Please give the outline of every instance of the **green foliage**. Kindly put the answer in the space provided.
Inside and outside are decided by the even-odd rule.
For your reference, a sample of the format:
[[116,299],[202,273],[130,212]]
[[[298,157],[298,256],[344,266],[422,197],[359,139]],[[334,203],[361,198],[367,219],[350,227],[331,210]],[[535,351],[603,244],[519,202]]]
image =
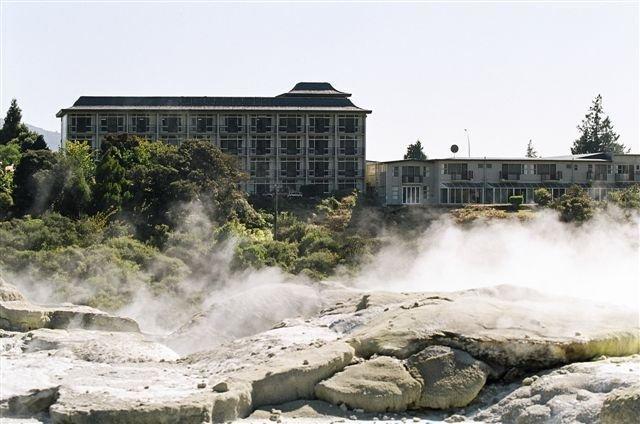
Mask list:
[[577,186],[572,186],[567,191],[567,192],[553,203],[553,208],[559,211],[561,220],[565,222],[574,222],[581,223],[590,219],[594,213],[594,203],[585,190]]
[[0,144],[6,144],[10,141],[17,137],[21,129],[21,123],[22,115],[21,110],[18,105],[15,97],[12,101],[4,119],[2,128],[0,130]]
[[27,213],[38,214],[42,213],[49,206],[52,184],[49,172],[54,168],[58,161],[58,155],[47,150],[35,150],[25,152],[15,170],[13,177],[13,198],[17,215],[23,215]]
[[603,152],[624,153],[629,151],[623,144],[617,142],[620,136],[614,130],[609,117],[604,115],[602,103],[602,97],[599,93],[594,100],[588,112],[582,122],[577,128],[580,132],[579,138],[575,140],[571,149],[572,154],[579,154]]
[[125,170],[120,162],[119,151],[115,148],[110,148],[101,158],[96,168],[95,175],[95,185],[93,195],[93,211],[117,211],[121,209],[129,183],[125,177]]
[[354,191],[353,193],[338,200],[336,198],[332,197],[322,200],[316,208],[319,215],[319,222],[326,226],[333,231],[340,231],[345,229],[350,222],[354,208],[357,202],[357,193]]
[[406,154],[404,155],[404,159],[422,160],[426,160],[427,156],[424,152],[423,147],[420,140],[418,140],[413,144],[408,145]]
[[514,195],[509,197],[509,203],[511,204],[513,211],[517,211],[524,201],[524,197],[521,195]]
[[539,188],[534,191],[534,199],[537,204],[544,207],[548,206],[551,202],[552,200],[552,196],[548,189],[544,188]]
[[634,185],[623,190],[610,191],[608,198],[611,203],[623,209],[628,210],[635,210],[640,211],[640,185]]

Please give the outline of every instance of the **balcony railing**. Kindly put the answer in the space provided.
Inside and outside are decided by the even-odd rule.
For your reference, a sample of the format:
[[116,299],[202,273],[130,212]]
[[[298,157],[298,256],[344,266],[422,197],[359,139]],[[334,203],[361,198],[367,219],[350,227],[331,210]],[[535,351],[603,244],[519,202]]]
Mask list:
[[562,179],[563,177],[562,172],[558,171],[559,172],[544,174],[540,174],[540,177],[541,181],[557,181]]
[[520,180],[521,174],[519,173],[504,173],[501,171],[499,172],[500,178],[501,180],[505,180],[512,181]]
[[631,172],[629,173],[615,174],[615,181],[618,182],[625,182],[640,181],[640,172]]
[[281,170],[280,173],[280,177],[287,178],[293,178],[301,176],[302,172],[299,170]]
[[423,176],[411,175],[403,175],[402,178],[402,182],[405,183],[421,183],[424,181],[424,177]]
[[358,148],[340,148],[338,151],[339,155],[348,156],[362,155],[362,149]]
[[275,125],[251,125],[249,130],[253,133],[262,134],[268,134],[273,132],[275,127],[273,126]]
[[361,177],[362,175],[362,171],[360,170],[339,170],[338,172],[338,176],[343,177]]
[[589,180],[602,181],[607,181],[608,177],[608,174],[604,173],[595,173],[592,171],[588,171],[587,174],[587,179]]
[[460,181],[469,180],[473,179],[473,171],[465,171],[467,172],[459,173],[455,173],[449,174],[452,181]]
[[327,148],[309,148],[309,155],[324,156],[328,155],[330,154],[328,146]]
[[322,126],[318,125],[318,126],[311,124],[310,124],[308,128],[310,133],[315,134],[328,134],[332,133],[335,127],[331,125]]
[[331,177],[334,175],[332,170],[326,169],[328,170],[318,170],[310,169],[308,172],[308,176],[314,178],[320,178]]
[[284,155],[292,156],[296,156],[301,155],[301,149],[299,148],[280,148],[279,150],[279,154]]
[[274,172],[270,170],[264,170],[262,171],[254,170],[250,172],[251,177],[258,178],[270,178],[274,176]]
[[251,148],[249,149],[249,153],[250,155],[261,156],[271,155],[272,154],[272,150],[269,146],[269,148]]
[[224,124],[220,126],[220,132],[223,133],[235,134],[244,132],[244,125],[240,124],[236,125],[236,124]]

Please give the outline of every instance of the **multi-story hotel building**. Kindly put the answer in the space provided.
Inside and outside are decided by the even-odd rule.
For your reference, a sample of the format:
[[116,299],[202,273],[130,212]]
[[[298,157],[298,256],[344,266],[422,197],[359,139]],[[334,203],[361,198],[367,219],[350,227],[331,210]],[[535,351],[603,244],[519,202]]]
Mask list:
[[302,82],[286,93],[273,97],[79,97],[72,107],[60,110],[62,144],[67,140],[87,140],[94,149],[99,149],[104,137],[110,134],[134,134],[150,140],[156,140],[178,145],[186,139],[208,139],[226,153],[237,157],[241,168],[251,177],[246,188],[249,193],[265,193],[274,190],[277,184],[283,191],[298,191],[302,185],[314,185],[323,193],[356,188],[364,190],[366,131],[366,117],[371,111],[356,107],[348,97],[352,95],[334,89],[328,82]]
[[533,191],[541,186],[547,188],[554,198],[563,195],[568,187],[575,185],[585,188],[595,200],[605,199],[609,191],[627,187],[632,184],[640,184],[640,154],[619,154],[597,153],[593,154],[540,158],[452,158],[428,160],[404,160],[367,163],[366,181],[368,188],[375,193],[380,203],[384,205],[423,204],[432,205],[487,204],[507,203],[511,195],[522,195],[528,204],[534,201]]

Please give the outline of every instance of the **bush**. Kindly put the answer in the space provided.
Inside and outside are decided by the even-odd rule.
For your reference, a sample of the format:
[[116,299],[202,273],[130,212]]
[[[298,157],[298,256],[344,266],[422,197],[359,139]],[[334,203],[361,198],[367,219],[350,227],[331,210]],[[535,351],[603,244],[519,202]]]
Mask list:
[[622,190],[618,190],[610,192],[608,198],[609,201],[622,209],[628,209],[640,210],[640,186],[635,185]]
[[576,222],[580,223],[588,220],[594,215],[594,203],[585,190],[577,186],[573,186],[568,189],[566,193],[558,199],[553,205],[554,209],[558,210],[560,214],[560,219],[565,222]]
[[516,211],[519,209],[520,205],[522,205],[524,201],[524,197],[521,195],[515,195],[509,197],[509,202],[511,205],[513,210]]
[[539,188],[534,191],[534,199],[537,204],[543,207],[547,206],[551,203],[552,199],[551,193],[545,188]]

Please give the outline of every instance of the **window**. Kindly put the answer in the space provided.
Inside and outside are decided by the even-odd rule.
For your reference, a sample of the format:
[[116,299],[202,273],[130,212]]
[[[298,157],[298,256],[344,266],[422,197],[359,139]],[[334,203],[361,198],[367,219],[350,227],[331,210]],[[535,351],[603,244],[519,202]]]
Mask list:
[[534,167],[534,174],[537,175],[552,175],[556,173],[556,164],[535,164]]
[[286,115],[284,116],[280,116],[279,121],[279,131],[287,133],[296,133],[302,131],[302,117],[298,115]]
[[298,177],[300,173],[301,165],[300,161],[296,160],[283,160],[280,164],[280,176],[287,178],[293,178]]
[[124,115],[108,115],[104,116],[100,116],[100,131],[106,133],[117,133],[125,131],[125,119]]
[[271,155],[271,140],[272,142],[271,136],[253,136],[251,139],[251,153],[255,155]]
[[160,137],[160,141],[161,141],[174,146],[180,146],[180,145],[182,141],[178,136],[172,135],[165,135]]
[[339,153],[342,155],[354,155],[358,154],[358,140],[356,136],[340,136],[340,145],[339,143],[340,148]]
[[182,118],[177,115],[164,115],[166,116],[161,116],[160,121],[160,126],[161,132],[168,133],[177,133],[182,132]]
[[71,115],[69,122],[69,132],[76,133],[86,133],[93,132],[93,119],[92,115],[86,114],[88,115]]
[[395,177],[399,177],[399,168],[398,166],[394,166],[393,169],[393,176]]
[[338,162],[338,174],[341,176],[351,177],[355,177],[359,175],[358,168],[358,160],[352,160],[346,159],[348,160],[342,160]]
[[338,183],[338,189],[341,190],[352,190],[357,188],[357,182],[354,180],[340,180]]
[[286,155],[300,155],[301,151],[301,138],[296,136],[283,136],[280,140],[280,153]]
[[445,174],[454,175],[459,175],[466,174],[468,169],[468,165],[465,163],[451,163],[447,164],[444,164],[444,172]]
[[501,177],[504,180],[520,180],[520,175],[524,173],[524,164],[502,164]]
[[273,128],[273,120],[272,116],[266,115],[262,115],[258,116],[251,116],[251,131],[258,133],[267,133],[272,132]]
[[151,121],[149,115],[131,115],[131,131],[135,133],[145,133],[150,132]]
[[255,185],[255,193],[258,194],[263,194],[268,193],[271,191],[270,184],[266,183],[258,183],[256,184]]
[[478,163],[478,168],[480,169],[484,169],[484,164],[480,163],[479,165]]
[[313,177],[324,177],[329,176],[329,160],[312,160],[309,164],[309,175]]
[[222,131],[228,133],[238,133],[243,132],[243,125],[244,127],[243,118],[241,115],[227,115],[223,117],[222,122],[223,124]]
[[492,164],[486,164],[486,168],[489,169],[493,168],[492,167]]
[[345,133],[355,133],[359,131],[359,118],[356,116],[344,115],[346,116],[339,116],[338,121],[338,131]]
[[620,174],[631,174],[633,171],[633,165],[617,165],[617,173]]
[[329,154],[329,136],[313,136],[309,138],[309,150],[310,148],[309,155],[325,155]]
[[209,115],[198,115],[190,117],[190,127],[189,129],[191,133],[210,133],[215,131],[215,116]]
[[251,160],[251,175],[255,177],[260,178],[270,177],[270,162],[263,160]]
[[220,148],[224,153],[233,155],[237,155],[242,153],[242,136],[222,136],[220,142]]
[[309,119],[309,131],[316,133],[326,133],[330,132],[331,126],[331,120],[329,116],[310,116]]

